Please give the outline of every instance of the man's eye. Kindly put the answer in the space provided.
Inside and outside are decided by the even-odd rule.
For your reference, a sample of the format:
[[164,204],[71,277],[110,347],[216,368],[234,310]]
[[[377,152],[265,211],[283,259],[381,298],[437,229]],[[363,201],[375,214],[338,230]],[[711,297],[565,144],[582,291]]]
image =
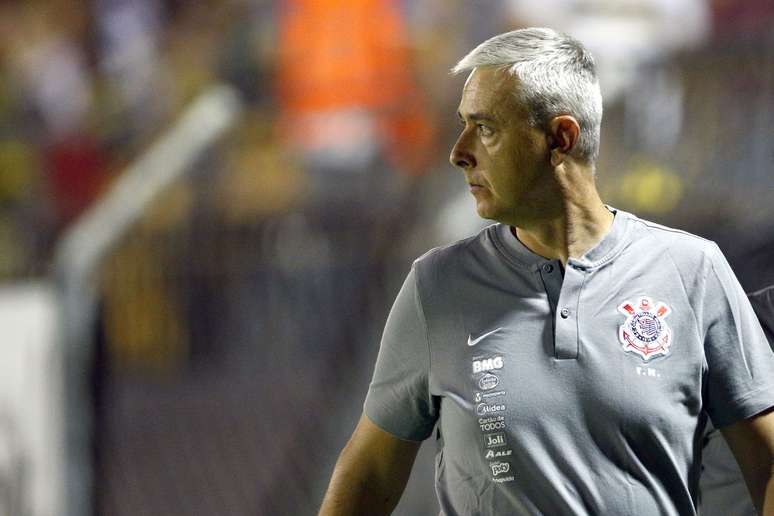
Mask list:
[[492,128],[482,124],[477,124],[477,126],[479,133],[483,136],[490,136],[494,133]]

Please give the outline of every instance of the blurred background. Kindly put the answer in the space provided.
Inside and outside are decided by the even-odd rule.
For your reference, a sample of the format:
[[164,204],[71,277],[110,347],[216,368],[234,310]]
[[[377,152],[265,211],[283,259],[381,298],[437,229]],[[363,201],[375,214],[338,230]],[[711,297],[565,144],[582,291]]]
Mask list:
[[[769,0],[202,0],[3,0],[0,13],[0,514],[13,516],[170,515],[292,515],[316,513],[333,466],[360,413],[386,313],[413,259],[432,247],[466,237],[483,227],[462,177],[446,161],[459,129],[455,113],[464,77],[451,77],[447,71],[478,42],[499,32],[526,26],[551,26],[581,39],[597,57],[605,104],[598,182],[604,200],[613,206],[717,240],[747,291],[774,282],[774,4]],[[424,446],[397,514],[417,515],[435,512],[431,443]]]

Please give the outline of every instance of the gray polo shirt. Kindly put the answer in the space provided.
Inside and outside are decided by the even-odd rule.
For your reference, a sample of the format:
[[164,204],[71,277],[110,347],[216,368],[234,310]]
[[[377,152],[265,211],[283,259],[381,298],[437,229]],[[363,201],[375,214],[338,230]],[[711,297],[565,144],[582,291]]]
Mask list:
[[696,457],[708,415],[720,428],[774,406],[774,358],[749,303],[715,243],[613,210],[616,215],[609,233],[580,259],[571,259],[564,274],[560,262],[533,255],[503,224],[489,226],[476,236],[426,254],[414,263],[388,318],[365,408],[366,415],[378,426],[401,439],[420,441],[437,432],[436,489],[443,515],[694,514],[699,467]]
[[[754,516],[756,512],[740,470],[730,449],[719,431],[713,430],[706,435],[703,451],[702,472],[700,479],[701,506],[700,515],[705,516]],[[774,350],[774,285],[752,293],[748,297],[762,325],[770,345]]]

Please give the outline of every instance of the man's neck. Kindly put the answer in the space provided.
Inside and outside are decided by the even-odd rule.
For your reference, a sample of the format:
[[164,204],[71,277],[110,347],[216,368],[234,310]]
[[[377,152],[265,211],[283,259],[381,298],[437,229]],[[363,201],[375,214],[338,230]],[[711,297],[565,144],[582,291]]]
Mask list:
[[543,219],[538,218],[512,229],[519,240],[534,253],[549,259],[559,259],[565,266],[569,258],[579,258],[603,239],[611,227],[614,216],[603,204],[596,190],[592,179],[589,174],[583,182],[573,184],[559,179],[561,200],[554,216]]

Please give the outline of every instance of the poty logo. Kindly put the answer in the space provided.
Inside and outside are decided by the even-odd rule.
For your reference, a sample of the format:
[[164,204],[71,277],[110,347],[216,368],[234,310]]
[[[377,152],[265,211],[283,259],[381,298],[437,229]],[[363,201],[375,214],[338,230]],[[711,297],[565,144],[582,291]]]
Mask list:
[[478,360],[473,361],[473,373],[478,373],[497,369],[501,369],[503,366],[503,360],[502,356],[496,356],[496,357]]
[[493,476],[497,476],[501,474],[506,473],[510,471],[510,464],[506,462],[494,462],[489,464],[492,471]]

